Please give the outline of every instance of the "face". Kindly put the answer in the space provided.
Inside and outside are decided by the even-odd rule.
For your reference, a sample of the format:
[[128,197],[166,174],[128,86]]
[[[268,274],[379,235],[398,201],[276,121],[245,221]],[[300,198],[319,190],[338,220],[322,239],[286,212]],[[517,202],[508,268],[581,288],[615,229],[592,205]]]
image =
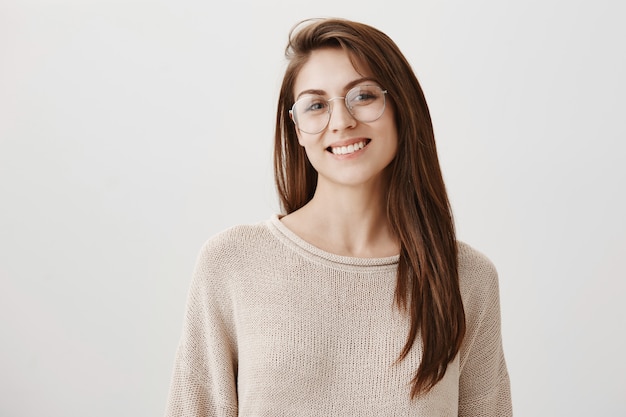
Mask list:
[[393,159],[397,151],[397,132],[394,116],[394,111],[389,99],[387,99],[385,109],[381,116],[373,121],[363,122],[356,120],[346,107],[343,97],[355,86],[378,84],[364,68],[359,73],[353,66],[347,53],[339,48],[327,48],[313,51],[307,62],[300,71],[294,83],[294,96],[297,100],[312,91],[330,101],[331,113],[327,128],[318,133],[313,134],[303,132],[296,127],[299,143],[303,146],[312,165],[318,173],[318,186],[324,182],[353,186],[378,182],[383,179],[385,169]]

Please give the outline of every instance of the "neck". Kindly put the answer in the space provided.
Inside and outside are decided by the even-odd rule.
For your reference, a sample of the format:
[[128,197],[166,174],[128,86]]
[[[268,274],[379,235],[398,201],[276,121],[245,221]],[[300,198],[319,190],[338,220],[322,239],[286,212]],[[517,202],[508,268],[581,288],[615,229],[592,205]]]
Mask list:
[[299,210],[283,218],[285,225],[305,240],[314,245],[329,252],[345,256],[366,257],[382,257],[396,255],[399,251],[399,246],[396,238],[391,231],[387,217],[386,208],[386,187],[380,186],[366,186],[352,187],[320,182],[313,198],[310,202]]

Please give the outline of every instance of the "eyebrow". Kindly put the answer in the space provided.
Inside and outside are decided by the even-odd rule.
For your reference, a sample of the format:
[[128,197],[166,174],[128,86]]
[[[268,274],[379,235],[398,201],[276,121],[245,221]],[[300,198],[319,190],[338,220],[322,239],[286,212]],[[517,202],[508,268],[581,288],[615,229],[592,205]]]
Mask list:
[[[355,86],[364,82],[368,82],[369,81],[374,83],[379,84],[374,78],[370,77],[365,77],[357,79],[350,82],[344,86],[345,93]],[[326,91],[318,89],[309,89],[301,91],[296,97],[296,102],[302,95],[307,94],[314,94],[323,96],[327,95]]]

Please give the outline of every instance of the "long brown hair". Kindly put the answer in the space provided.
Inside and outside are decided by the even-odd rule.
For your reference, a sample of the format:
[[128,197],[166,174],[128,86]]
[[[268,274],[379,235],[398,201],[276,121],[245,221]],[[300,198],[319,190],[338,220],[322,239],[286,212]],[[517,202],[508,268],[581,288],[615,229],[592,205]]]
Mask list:
[[317,174],[297,140],[296,131],[288,113],[294,101],[293,85],[297,76],[313,50],[326,47],[342,48],[348,52],[356,68],[359,63],[366,65],[374,77],[388,92],[389,99],[393,100],[398,137],[398,151],[389,168],[390,178],[388,193],[387,214],[392,228],[401,243],[395,295],[396,304],[410,316],[410,328],[406,343],[397,360],[404,360],[417,339],[422,342],[422,359],[412,381],[411,399],[428,391],[443,378],[448,365],[457,355],[465,333],[465,316],[458,283],[457,247],[452,214],[438,160],[430,114],[423,92],[410,65],[394,42],[385,34],[371,26],[342,19],[312,19],[300,23],[292,29],[285,52],[288,62],[279,96],[275,135],[274,168],[276,185],[283,211],[290,213],[300,208],[312,199],[317,183]]

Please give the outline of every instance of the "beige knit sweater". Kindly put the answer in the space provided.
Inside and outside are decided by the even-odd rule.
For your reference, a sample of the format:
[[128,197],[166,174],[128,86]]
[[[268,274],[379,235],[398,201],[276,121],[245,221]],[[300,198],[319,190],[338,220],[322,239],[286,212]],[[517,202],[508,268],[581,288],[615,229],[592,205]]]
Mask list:
[[176,357],[166,415],[171,417],[194,416],[243,416],[247,417],[344,416],[483,416],[504,417],[512,415],[508,374],[502,349],[497,275],[491,261],[466,244],[459,243],[460,284],[467,320],[467,331],[461,351],[449,366],[444,378],[426,395],[410,401],[410,381],[421,359],[421,343],[416,343],[406,360],[395,363],[408,335],[408,319],[393,305],[398,256],[385,258],[352,258],[327,253],[303,241],[274,217],[262,223],[231,228],[209,239],[200,253],[189,293],[183,332]]

